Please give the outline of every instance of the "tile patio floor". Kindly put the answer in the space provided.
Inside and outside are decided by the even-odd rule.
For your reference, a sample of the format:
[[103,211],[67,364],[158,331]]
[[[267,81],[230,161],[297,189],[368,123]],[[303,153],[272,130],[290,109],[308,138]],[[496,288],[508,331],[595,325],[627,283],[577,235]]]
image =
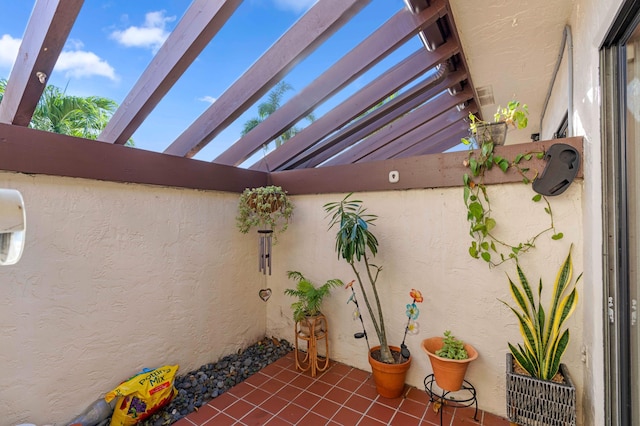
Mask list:
[[[295,370],[295,357],[290,353],[208,403],[195,412],[177,422],[176,426],[206,425],[211,426],[240,425],[261,425],[278,426],[299,425],[309,426],[324,425],[367,426],[396,425],[403,426],[440,424],[440,413],[435,413],[425,390],[411,387],[405,393],[405,397],[389,399],[378,396],[369,373],[340,363],[332,362],[328,370],[312,379],[309,372],[303,373]],[[467,425],[508,426],[508,421],[495,415],[478,410],[478,421],[473,420],[474,408],[457,408],[446,405],[443,414],[443,424],[449,426]]]

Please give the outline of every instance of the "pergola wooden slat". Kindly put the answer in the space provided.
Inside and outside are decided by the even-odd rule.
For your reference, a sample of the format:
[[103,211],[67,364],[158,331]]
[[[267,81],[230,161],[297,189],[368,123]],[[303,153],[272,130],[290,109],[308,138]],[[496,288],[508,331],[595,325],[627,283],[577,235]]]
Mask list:
[[167,39],[101,133],[97,139],[101,141],[119,144],[125,144],[149,114],[223,26],[239,5],[242,0],[195,0]]
[[[362,41],[250,132],[224,151],[206,167],[196,160],[181,157],[192,157],[259,100],[297,64],[364,8],[372,0],[319,0],[236,80],[218,99],[160,154],[142,155],[139,150],[112,146],[128,141],[152,111],[232,16],[242,0],[194,0],[97,139],[110,144],[83,140],[77,145],[72,138],[24,129],[30,123],[33,113],[82,5],[82,0],[37,0],[0,107],[0,130],[10,136],[10,144],[5,145],[5,154],[28,152],[17,144],[19,138],[37,136],[38,142],[27,145],[57,159],[57,165],[49,165],[42,154],[34,155],[37,166],[27,158],[18,160],[19,167],[11,168],[7,159],[2,160],[6,170],[47,173],[121,181],[127,180],[170,185],[172,178],[162,171],[152,172],[149,167],[161,167],[171,171],[194,163],[195,173],[175,172],[181,179],[175,185],[209,189],[236,190],[242,187],[241,181],[256,183],[271,179],[272,174],[264,173],[303,168],[318,168],[343,162],[349,167],[360,167],[361,162],[374,162],[440,152],[456,144],[469,126],[464,119],[477,109],[473,100],[473,90],[447,0],[405,0],[406,8],[396,13],[370,35],[363,34]],[[413,38],[419,35],[425,47],[401,60],[266,156],[247,171],[236,167],[264,146]],[[71,154],[74,147],[82,151],[78,158],[98,157],[109,160],[93,168],[60,159]],[[230,180],[219,184],[211,182],[196,183],[197,178],[206,179],[211,170],[218,180],[224,175]],[[134,165],[150,175],[140,178],[128,169]],[[457,101],[470,103],[466,109],[457,112],[453,106]],[[136,159],[132,162],[122,160],[129,152]],[[456,88],[456,95],[445,94],[448,88]],[[149,158],[150,164],[142,166],[143,158]]]
[[26,28],[25,34],[19,49],[17,58],[8,80],[0,107],[0,123],[14,124],[20,126],[28,126],[51,73],[60,54],[80,10],[83,4],[83,0],[37,0]]
[[459,70],[452,73],[447,72],[429,78],[416,85],[381,107],[359,119],[345,128],[294,158],[280,168],[282,170],[298,168],[316,167],[362,139],[380,129],[432,98],[439,93],[467,78],[467,73],[463,70]]
[[[372,160],[382,158],[387,151],[391,158],[395,152],[388,152],[398,145],[402,145],[404,140],[420,141],[423,136],[435,133],[424,133],[426,128],[433,128],[437,124],[441,123],[446,112],[458,104],[463,103],[473,95],[467,90],[452,96],[445,91],[438,98],[426,103],[394,122],[393,126],[386,127],[368,138],[365,143],[360,144],[328,161],[326,165],[346,164],[360,162],[364,159]],[[467,114],[454,115],[463,119]]]
[[328,135],[362,114],[400,89],[423,74],[425,71],[445,62],[459,51],[456,43],[449,42],[433,52],[429,52],[423,49],[416,52],[386,72],[382,75],[310,125],[277,149],[273,151],[251,168],[264,171],[277,170],[292,157],[299,154],[320,141]]
[[443,1],[438,0],[427,10],[415,16],[405,9],[400,11],[305,88],[251,131],[213,160],[218,164],[237,165],[243,162],[264,145],[272,141],[309,113],[319,104],[357,78],[391,53],[426,26],[433,25],[442,15],[446,9]]
[[164,152],[169,154],[190,157],[194,155],[230,124],[280,80],[300,61],[308,55],[371,0],[324,0],[317,3],[304,15],[229,88],[169,146]]

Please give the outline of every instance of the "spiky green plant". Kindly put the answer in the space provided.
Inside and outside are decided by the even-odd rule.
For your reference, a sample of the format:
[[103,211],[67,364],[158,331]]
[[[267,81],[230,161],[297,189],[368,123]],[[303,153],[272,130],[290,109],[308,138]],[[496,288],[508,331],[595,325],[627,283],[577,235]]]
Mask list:
[[313,283],[303,276],[303,274],[297,271],[287,271],[288,278],[298,281],[295,289],[285,289],[284,294],[298,298],[298,301],[292,303],[294,321],[299,322],[304,320],[306,316],[313,316],[320,314],[320,307],[325,296],[327,296],[332,288],[337,287],[341,287],[345,284],[339,279],[333,279],[329,280],[319,287],[315,287]]
[[[348,262],[355,275],[369,313],[380,344],[380,361],[389,364],[396,363],[388,343],[381,303],[377,290],[377,282],[379,274],[382,268],[370,263],[370,259],[378,253],[378,240],[370,230],[370,226],[377,219],[376,215],[366,213],[366,208],[362,208],[362,201],[350,199],[351,192],[341,201],[328,203],[324,205],[325,210],[331,217],[329,228],[337,227],[335,249],[339,257]],[[373,296],[373,302],[365,290],[363,276],[367,277]],[[362,275],[357,265],[363,263]]]
[[544,380],[551,380],[558,372],[562,356],[566,349],[569,341],[569,329],[563,329],[563,325],[575,310],[578,300],[578,295],[576,287],[582,275],[581,273],[572,285],[573,268],[570,247],[568,256],[558,272],[554,286],[549,308],[547,313],[542,306],[541,299],[543,287],[541,278],[538,287],[538,296],[536,301],[531,287],[522,269],[517,264],[517,272],[520,285],[515,284],[509,276],[509,283],[512,297],[516,303],[515,307],[510,305],[503,301],[513,312],[517,316],[525,346],[519,343],[517,348],[509,343],[510,350],[519,365],[532,376]]

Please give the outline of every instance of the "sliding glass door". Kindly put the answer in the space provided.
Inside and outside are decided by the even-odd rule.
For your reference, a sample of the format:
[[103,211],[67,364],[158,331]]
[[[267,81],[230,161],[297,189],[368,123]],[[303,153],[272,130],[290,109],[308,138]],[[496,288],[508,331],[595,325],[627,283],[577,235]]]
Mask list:
[[640,42],[640,2],[628,0],[622,8],[602,49],[603,123],[604,134],[603,145],[604,181],[603,187],[605,226],[607,246],[606,271],[608,271],[606,288],[608,332],[606,336],[609,349],[608,358],[607,420],[613,425],[640,425],[640,327],[638,323],[638,300],[640,280]]

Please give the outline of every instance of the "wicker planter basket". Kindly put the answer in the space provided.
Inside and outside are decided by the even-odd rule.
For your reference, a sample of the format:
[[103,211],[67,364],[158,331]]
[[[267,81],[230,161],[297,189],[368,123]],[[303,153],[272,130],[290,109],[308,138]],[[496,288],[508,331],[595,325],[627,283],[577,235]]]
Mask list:
[[513,368],[513,359],[512,354],[508,352],[506,363],[507,372],[506,381],[506,407],[509,421],[524,426],[555,426],[576,425],[576,395],[575,388],[564,364],[560,364],[560,372],[564,376],[566,384],[552,382],[514,373]]

